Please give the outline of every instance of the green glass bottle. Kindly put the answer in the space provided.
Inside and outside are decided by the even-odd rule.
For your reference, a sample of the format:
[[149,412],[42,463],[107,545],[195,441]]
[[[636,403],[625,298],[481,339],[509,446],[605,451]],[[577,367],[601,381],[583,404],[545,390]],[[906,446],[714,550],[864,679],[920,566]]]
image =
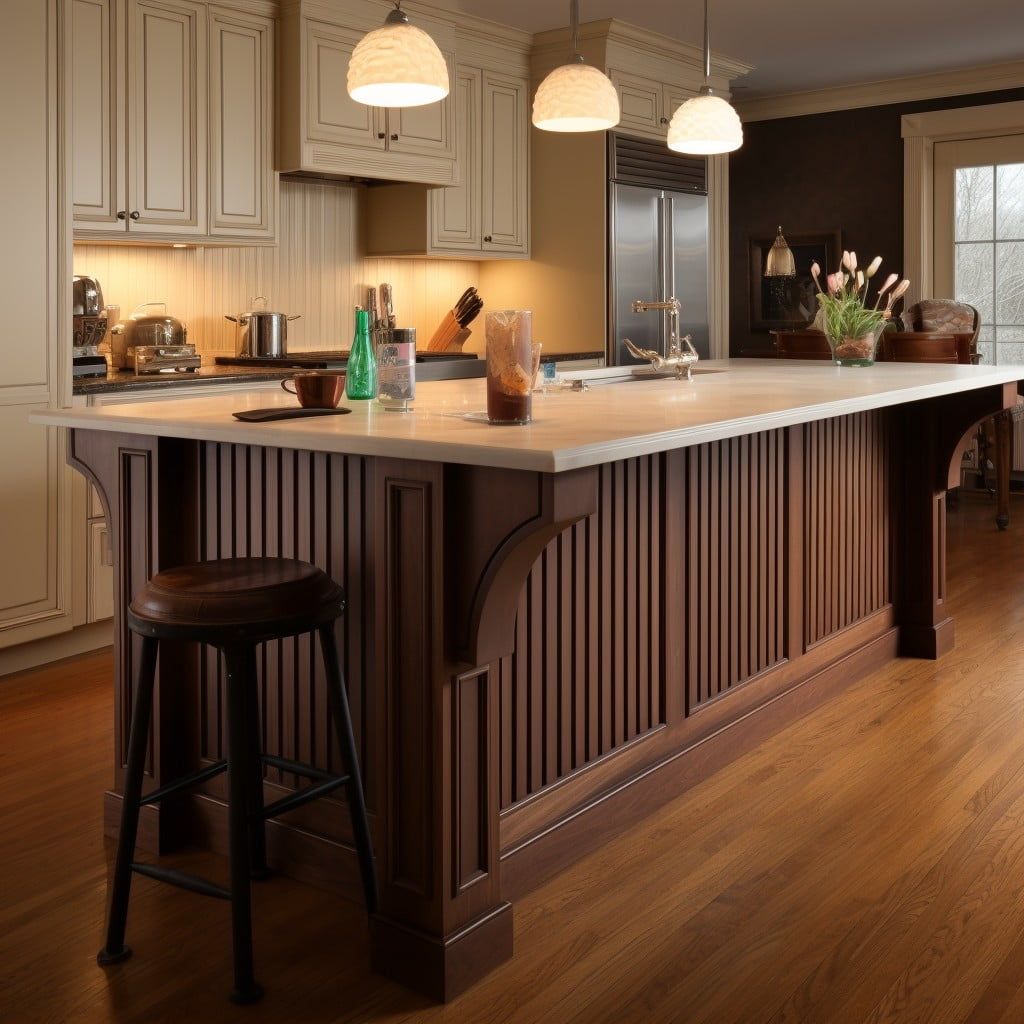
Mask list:
[[346,397],[350,399],[372,399],[376,397],[378,389],[378,373],[375,355],[370,340],[367,310],[357,309],[355,313],[355,330],[346,370]]

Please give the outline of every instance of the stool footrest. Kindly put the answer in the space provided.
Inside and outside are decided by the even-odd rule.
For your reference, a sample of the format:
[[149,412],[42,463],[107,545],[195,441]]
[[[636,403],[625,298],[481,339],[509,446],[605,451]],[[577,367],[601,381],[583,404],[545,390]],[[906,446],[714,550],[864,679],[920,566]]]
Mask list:
[[337,775],[294,760],[271,754],[262,754],[261,759],[264,764],[277,769],[308,778],[314,778],[324,780],[331,780],[339,777]]
[[256,814],[257,818],[269,819],[287,811],[299,807],[312,800],[323,796],[349,782],[349,776],[332,776],[326,781],[288,795],[267,806]]
[[178,779],[143,796],[139,802],[140,806],[155,803],[181,790],[192,787],[225,771],[227,767],[227,760],[222,760]]
[[232,898],[229,890],[197,875],[175,869],[142,862],[132,862],[131,869],[136,873],[203,895],[228,900]]

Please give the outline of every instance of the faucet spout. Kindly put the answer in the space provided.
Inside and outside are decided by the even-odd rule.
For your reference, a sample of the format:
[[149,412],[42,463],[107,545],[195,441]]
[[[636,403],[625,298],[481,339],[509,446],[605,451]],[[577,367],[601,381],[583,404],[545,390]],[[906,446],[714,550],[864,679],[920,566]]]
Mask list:
[[664,356],[653,350],[639,348],[627,338],[623,340],[628,351],[636,358],[650,361],[653,369],[675,368],[677,379],[682,379],[685,373],[686,380],[692,380],[692,366],[700,358],[692,344],[692,336],[688,334],[680,338],[678,323],[681,304],[674,296],[665,301],[633,300],[632,311],[638,313],[654,310],[667,310],[669,314],[669,341],[668,352]]

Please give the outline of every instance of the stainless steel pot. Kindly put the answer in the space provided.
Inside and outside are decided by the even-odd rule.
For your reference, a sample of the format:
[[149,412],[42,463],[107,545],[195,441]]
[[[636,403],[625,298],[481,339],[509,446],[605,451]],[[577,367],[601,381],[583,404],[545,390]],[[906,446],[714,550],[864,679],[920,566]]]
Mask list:
[[73,315],[78,316],[97,317],[102,314],[103,306],[103,298],[101,289],[97,279],[89,276],[77,275],[73,277]]
[[[288,315],[283,313],[255,309],[246,313],[240,313],[235,316],[225,315],[226,319],[235,322],[238,326],[236,337],[236,356],[280,357],[287,354],[287,322],[296,319],[301,315]],[[265,305],[267,300],[262,295],[251,301],[254,306],[261,299]]]
[[[165,302],[143,303],[135,308],[131,317],[111,330],[124,334],[125,348],[130,349],[141,346],[179,346],[187,343],[187,328],[180,320],[167,314]],[[153,307],[160,307],[161,313],[142,312]]]

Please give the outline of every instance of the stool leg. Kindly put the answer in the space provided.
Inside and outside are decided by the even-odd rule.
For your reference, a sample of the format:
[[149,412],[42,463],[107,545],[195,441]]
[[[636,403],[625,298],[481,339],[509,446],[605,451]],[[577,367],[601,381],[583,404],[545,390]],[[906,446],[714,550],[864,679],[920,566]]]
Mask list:
[[378,909],[378,885],[359,766],[359,759],[355,744],[348,703],[338,655],[333,622],[318,628],[325,670],[328,696],[337,735],[349,778],[347,789],[348,800],[367,908],[368,912],[373,913]]
[[264,805],[263,793],[264,777],[262,760],[263,740],[260,724],[260,703],[259,698],[256,648],[248,650],[245,672],[247,698],[242,701],[245,711],[249,748],[246,763],[251,766],[251,776],[249,781],[247,809],[250,859],[250,879],[265,879],[272,874],[267,864],[266,847],[266,823],[262,813]]
[[258,1000],[263,994],[262,988],[254,981],[253,967],[250,876],[250,848],[248,812],[251,798],[252,759],[259,754],[251,748],[251,734],[245,706],[255,673],[255,652],[252,646],[224,648],[226,675],[228,726],[228,758],[229,848],[233,946],[234,984],[230,997],[233,1002],[243,1004]]
[[124,939],[139,816],[145,760],[151,714],[158,642],[155,638],[143,637],[142,642],[140,671],[137,684],[129,738],[127,764],[118,843],[113,880],[105,946],[97,956],[98,963],[105,966],[123,961],[131,955],[131,949],[124,945]]

